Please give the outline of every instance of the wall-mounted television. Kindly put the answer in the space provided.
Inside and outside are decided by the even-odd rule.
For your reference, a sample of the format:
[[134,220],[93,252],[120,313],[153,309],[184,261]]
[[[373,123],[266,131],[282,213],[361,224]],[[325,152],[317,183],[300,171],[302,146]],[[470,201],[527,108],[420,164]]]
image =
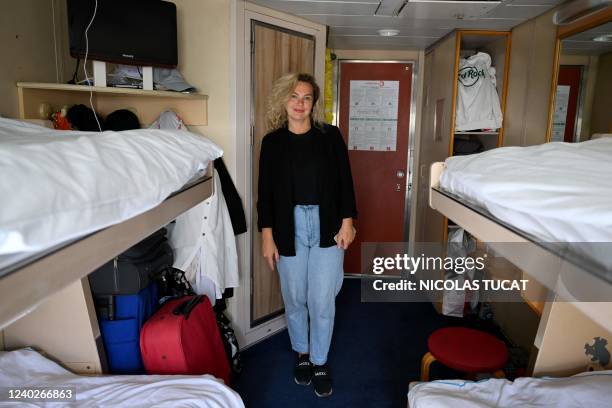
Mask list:
[[[95,17],[87,33],[88,39],[88,59],[132,65],[151,66],[174,68],[178,64],[176,7],[174,3],[158,0],[97,0],[97,8]],[[70,52],[74,58],[84,58],[86,49],[85,30],[94,13],[95,0],[67,0]]]

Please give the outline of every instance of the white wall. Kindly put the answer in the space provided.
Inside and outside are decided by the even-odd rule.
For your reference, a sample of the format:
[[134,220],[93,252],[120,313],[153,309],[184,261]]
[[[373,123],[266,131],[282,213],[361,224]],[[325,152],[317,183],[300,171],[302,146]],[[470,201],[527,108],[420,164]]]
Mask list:
[[61,5],[57,0],[21,0],[19,1],[6,1],[2,3],[3,8],[0,14],[0,53],[2,60],[0,67],[0,115],[14,118],[18,117],[18,100],[16,82],[22,81],[35,82],[54,82],[63,80],[63,60],[60,52],[55,53],[59,43],[54,26],[56,22],[59,28],[58,11]]
[[235,176],[235,145],[233,135],[233,126],[230,121],[230,0],[171,0],[177,5],[179,68],[187,82],[197,87],[200,92],[208,95],[208,125],[192,127],[192,130],[206,136],[221,146],[224,151],[224,160],[231,174]]

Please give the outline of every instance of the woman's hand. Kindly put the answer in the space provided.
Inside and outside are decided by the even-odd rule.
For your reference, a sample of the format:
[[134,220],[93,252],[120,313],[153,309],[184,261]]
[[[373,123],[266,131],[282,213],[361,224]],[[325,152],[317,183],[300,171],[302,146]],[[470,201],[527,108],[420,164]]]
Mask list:
[[353,222],[352,218],[344,218],[340,230],[336,236],[337,246],[346,250],[353,241],[355,237],[356,232],[353,226]]
[[275,270],[275,263],[278,263],[279,259],[279,255],[278,250],[274,241],[272,233],[272,228],[262,228],[262,253],[270,269],[273,271]]

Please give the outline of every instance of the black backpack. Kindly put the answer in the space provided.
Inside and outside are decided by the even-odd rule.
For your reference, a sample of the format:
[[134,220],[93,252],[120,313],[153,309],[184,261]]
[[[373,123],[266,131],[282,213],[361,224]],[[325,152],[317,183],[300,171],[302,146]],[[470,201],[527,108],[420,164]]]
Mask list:
[[238,342],[236,338],[234,330],[231,326],[231,322],[223,312],[217,312],[216,314],[217,322],[224,345],[227,357],[233,374],[239,374],[242,370],[242,360]]

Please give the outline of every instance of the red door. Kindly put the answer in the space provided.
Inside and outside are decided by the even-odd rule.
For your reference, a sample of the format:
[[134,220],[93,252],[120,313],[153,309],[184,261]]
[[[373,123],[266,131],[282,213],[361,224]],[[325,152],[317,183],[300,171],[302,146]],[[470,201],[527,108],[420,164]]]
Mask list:
[[411,92],[412,64],[408,63],[356,62],[340,61],[339,126],[349,149],[349,155],[355,188],[358,213],[356,223],[357,237],[345,255],[345,273],[361,273],[360,262],[360,250],[362,242],[400,242],[405,240],[404,228],[407,180],[408,146]]
[[558,85],[569,86],[569,97],[567,103],[567,111],[565,124],[564,139],[565,142],[574,142],[575,128],[576,115],[578,107],[578,103],[580,90],[580,83],[582,71],[582,66],[565,65],[561,65],[559,70]]

